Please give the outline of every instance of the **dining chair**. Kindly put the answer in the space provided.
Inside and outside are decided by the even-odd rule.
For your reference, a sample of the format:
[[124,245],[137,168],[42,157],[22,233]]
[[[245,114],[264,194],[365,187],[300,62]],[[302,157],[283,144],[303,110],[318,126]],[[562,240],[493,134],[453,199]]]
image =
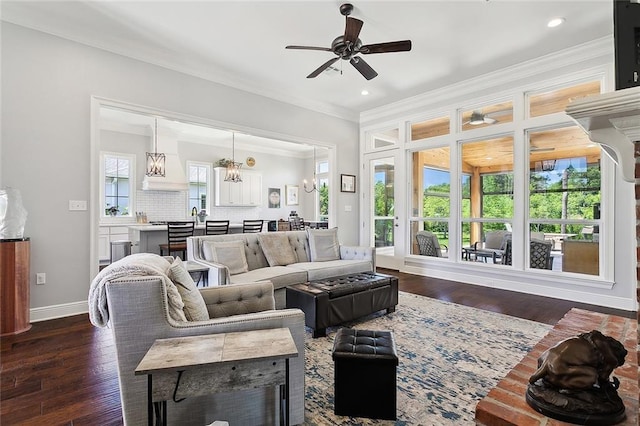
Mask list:
[[244,220],[243,223],[243,233],[257,233],[262,231],[263,225],[264,220]]
[[229,220],[222,220],[218,221],[208,220],[205,223],[205,235],[214,235],[229,234]]
[[160,244],[160,256],[164,255],[165,253],[170,256],[174,252],[182,252],[182,259],[186,259],[187,244],[186,246],[187,238],[194,235],[195,222],[191,221],[186,222],[167,222],[167,243]]

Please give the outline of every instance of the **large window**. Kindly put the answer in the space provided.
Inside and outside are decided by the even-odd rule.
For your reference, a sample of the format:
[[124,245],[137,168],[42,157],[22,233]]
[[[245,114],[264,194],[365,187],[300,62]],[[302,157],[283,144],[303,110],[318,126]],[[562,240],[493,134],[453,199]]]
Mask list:
[[[600,92],[600,82],[592,81],[522,93],[519,102],[508,100],[457,109],[456,129],[449,129],[445,119],[434,119],[411,124],[411,135],[406,138],[420,147],[411,152],[412,177],[409,246],[411,254],[422,254],[416,240],[417,233],[426,231],[435,235],[440,246],[455,246],[460,251],[449,258],[523,270],[546,269],[566,273],[600,276],[602,251],[600,247],[600,236],[605,225],[600,215],[602,199],[602,167],[600,146],[594,142],[563,113],[570,99]],[[449,148],[458,145],[457,177],[451,174]],[[449,238],[450,227],[458,216],[460,221],[455,245]],[[451,184],[458,183],[456,199],[451,199]],[[520,235],[514,236],[514,220],[520,225],[515,227]],[[515,188],[521,188],[525,193],[517,193]]]
[[189,181],[189,187],[188,214],[192,214],[194,210],[199,213],[203,210],[208,213],[210,212],[210,198],[209,194],[211,193],[211,165],[207,163],[187,162]]
[[449,237],[450,195],[451,184],[450,167],[450,150],[447,146],[419,151],[412,154],[414,167],[412,180],[415,184],[412,194],[412,216],[410,224],[411,235],[411,254],[434,255],[420,245],[416,236],[421,231],[426,231],[435,235],[441,250],[440,254],[444,257],[448,256]]
[[[492,251],[505,249],[503,239],[511,233],[514,208],[514,189],[513,160],[514,142],[511,136],[495,138],[461,143],[460,168],[462,172],[460,192],[461,218],[461,227],[460,242],[463,249],[462,256],[464,260],[481,260],[485,263],[502,263],[501,253]],[[494,241],[499,234],[501,241]]]
[[103,192],[101,210],[102,217],[130,217],[134,208],[133,203],[135,168],[135,156],[127,154],[107,153],[101,153],[101,179],[103,183]]
[[574,126],[561,128],[531,132],[529,136],[529,221],[530,235],[532,239],[542,239],[552,244],[553,270],[594,275],[599,275],[599,243],[601,187],[600,147],[590,141],[584,132]]

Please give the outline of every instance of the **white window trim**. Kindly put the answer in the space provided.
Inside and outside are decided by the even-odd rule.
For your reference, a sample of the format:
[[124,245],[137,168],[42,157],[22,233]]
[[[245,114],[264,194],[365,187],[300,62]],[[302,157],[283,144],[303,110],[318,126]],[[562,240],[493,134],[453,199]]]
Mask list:
[[[136,201],[136,190],[137,186],[136,181],[136,154],[114,152],[110,151],[100,151],[100,163],[99,165],[100,169],[99,178],[100,182],[99,189],[99,202],[100,210],[99,212],[100,224],[112,224],[135,221]],[[129,159],[130,165],[130,175],[129,177],[130,195],[129,199],[130,203],[130,208],[129,215],[112,217],[104,214],[105,207],[104,203],[105,193],[104,189],[105,167],[105,157],[109,156]]]
[[[213,192],[212,171],[212,165],[211,163],[192,161],[186,161],[187,176],[189,179],[190,173],[190,166],[205,167],[206,169],[207,178],[206,203],[206,207],[207,215],[211,215],[212,201]],[[188,189],[186,200],[186,204],[187,216],[191,216],[190,195],[189,191]],[[190,180],[188,183],[190,184]]]

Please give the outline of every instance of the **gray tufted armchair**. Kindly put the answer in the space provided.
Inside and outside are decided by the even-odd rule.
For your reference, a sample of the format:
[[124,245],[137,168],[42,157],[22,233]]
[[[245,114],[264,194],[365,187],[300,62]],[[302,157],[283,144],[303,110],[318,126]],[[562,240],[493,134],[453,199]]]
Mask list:
[[[269,282],[208,288],[199,290],[207,307],[210,319],[199,321],[176,321],[169,314],[167,291],[165,284],[160,276],[128,276],[110,281],[105,284],[109,314],[109,326],[113,332],[116,351],[124,423],[128,425],[147,425],[146,397],[147,393],[147,377],[134,375],[135,368],[156,339],[277,328],[289,328],[299,353],[298,357],[290,360],[290,384],[291,388],[290,415],[291,424],[301,424],[304,420],[304,313],[297,309],[275,310],[273,287]],[[168,401],[168,423],[183,425],[205,425],[217,420],[227,420],[230,424],[253,425],[278,424],[278,390],[273,388],[259,388],[240,391],[188,398],[178,403]]]

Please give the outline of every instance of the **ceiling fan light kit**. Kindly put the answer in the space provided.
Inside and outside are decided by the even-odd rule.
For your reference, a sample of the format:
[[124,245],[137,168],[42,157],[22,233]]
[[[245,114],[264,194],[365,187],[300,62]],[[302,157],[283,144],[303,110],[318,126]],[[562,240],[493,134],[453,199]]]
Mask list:
[[361,57],[357,54],[371,54],[410,51],[412,46],[411,41],[406,40],[373,44],[367,45],[363,45],[359,35],[364,23],[358,19],[349,17],[353,10],[353,5],[348,3],[340,5],[340,13],[346,17],[346,22],[344,34],[335,38],[331,44],[330,48],[310,46],[288,45],[285,49],[315,50],[333,52],[336,56],[323,64],[307,76],[307,78],[314,78],[330,67],[339,59],[348,60],[360,73],[365,79],[370,80],[376,77],[379,74]]

